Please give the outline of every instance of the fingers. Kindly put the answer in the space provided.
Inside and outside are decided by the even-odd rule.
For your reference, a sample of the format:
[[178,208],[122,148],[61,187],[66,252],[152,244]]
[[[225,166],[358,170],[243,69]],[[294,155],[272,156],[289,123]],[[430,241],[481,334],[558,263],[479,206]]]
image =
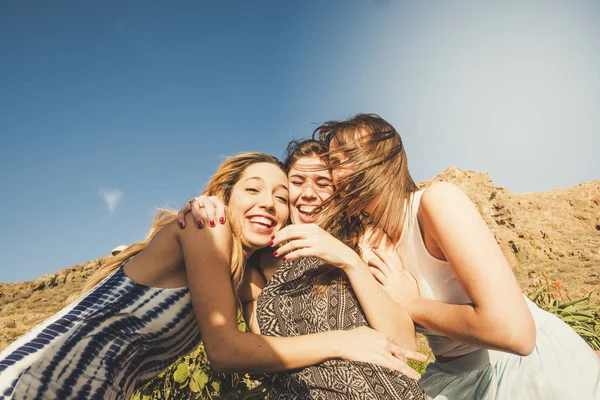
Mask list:
[[368,266],[369,270],[371,273],[375,278],[381,285],[385,285],[385,281],[386,279],[385,275],[377,268],[376,267]]
[[393,370],[397,370],[408,377],[415,380],[419,380],[421,377],[421,375],[405,363],[397,358],[393,354],[389,353],[384,356],[385,365],[381,365]]
[[401,259],[396,251],[384,251],[375,247],[371,249],[386,265],[389,268],[404,269]]
[[318,257],[315,253],[314,249],[310,247],[305,247],[307,248],[301,248],[297,250],[295,250],[289,253],[282,257],[282,260],[286,261],[301,258],[303,257],[316,256]]
[[198,202],[194,202],[191,207],[191,211],[193,219],[196,225],[199,229],[202,229],[208,220],[207,214],[204,207],[199,207]]
[[312,236],[316,236],[317,232],[315,229],[316,225],[312,224],[292,224],[294,225],[289,225],[283,228],[275,234],[271,244],[271,246],[275,247],[286,241],[291,241],[297,239],[302,239],[307,238]]
[[184,204],[184,206],[178,211],[177,221],[180,227],[183,228],[185,227],[185,215],[190,211],[191,207],[189,201]]
[[375,258],[370,258],[367,264],[380,270],[385,276],[390,276],[391,272],[390,268],[382,259],[381,260],[377,254]]
[[282,257],[282,258],[287,260],[289,255],[291,253],[300,249],[306,248],[310,246],[310,242],[306,239],[295,239],[290,241],[276,250],[273,254],[278,257]]
[[198,203],[199,207],[203,208],[205,213],[206,219],[201,222],[207,222],[212,227],[216,226],[216,206],[211,200],[208,196],[200,196],[198,199]]
[[215,209],[215,215],[216,219],[219,223],[224,224],[226,221],[226,216],[225,205],[219,198],[215,196],[214,196],[209,197],[209,198],[216,208]]
[[429,358],[425,355],[416,351],[406,350],[402,350],[402,351],[407,359],[409,359],[420,362],[424,362]]

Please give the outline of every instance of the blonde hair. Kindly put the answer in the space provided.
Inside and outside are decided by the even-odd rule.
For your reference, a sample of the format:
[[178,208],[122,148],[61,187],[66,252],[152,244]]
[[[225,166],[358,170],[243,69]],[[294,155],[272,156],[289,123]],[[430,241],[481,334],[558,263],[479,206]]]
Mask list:
[[[226,204],[229,204],[232,188],[239,180],[247,167],[253,164],[262,163],[269,163],[275,165],[284,171],[281,162],[274,157],[263,153],[253,152],[248,152],[229,158],[219,166],[218,170],[211,178],[202,194],[209,196],[216,196]],[[128,247],[99,268],[88,280],[84,286],[82,293],[87,292],[121,266],[124,261],[142,251],[159,231],[177,218],[177,212],[169,210],[159,210],[155,216],[149,233],[145,239]],[[232,224],[233,246],[231,258],[231,280],[237,300],[237,291],[241,283],[245,266],[245,259],[242,244],[240,229],[235,223],[236,219],[228,216],[227,220]]]

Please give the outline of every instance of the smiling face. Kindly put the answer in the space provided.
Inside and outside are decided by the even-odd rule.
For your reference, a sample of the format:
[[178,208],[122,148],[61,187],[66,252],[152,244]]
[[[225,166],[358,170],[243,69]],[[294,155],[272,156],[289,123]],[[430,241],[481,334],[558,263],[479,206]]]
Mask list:
[[316,223],[320,216],[313,211],[325,200],[330,197],[333,192],[332,179],[327,167],[318,156],[308,156],[300,158],[291,166],[288,175],[290,194],[290,216],[292,223],[296,224],[309,223]]
[[269,163],[256,163],[247,167],[241,177],[235,184],[232,189],[228,207],[241,234],[242,245],[247,256],[259,248],[265,247],[269,244],[272,235],[284,226],[288,219],[289,213],[288,204],[289,200],[288,182],[284,172],[276,165]]

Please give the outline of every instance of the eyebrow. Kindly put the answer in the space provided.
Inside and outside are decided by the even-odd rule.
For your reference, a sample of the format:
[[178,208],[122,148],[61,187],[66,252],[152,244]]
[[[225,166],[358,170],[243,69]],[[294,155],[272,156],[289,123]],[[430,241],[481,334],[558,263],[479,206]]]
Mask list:
[[[329,175],[329,171],[328,169],[320,170],[322,169],[314,171],[308,171],[310,172],[314,172],[318,175],[316,175],[316,179],[331,179]],[[305,179],[307,175],[302,175],[298,173],[295,173],[291,175],[290,174],[289,178],[296,178]]]
[[[255,176],[257,177],[250,177],[244,180],[244,182],[246,182],[250,180],[258,180],[263,182],[264,184],[265,180],[261,177]],[[282,184],[277,185],[278,189],[279,188],[285,189],[288,193],[289,192],[289,188],[286,186]]]

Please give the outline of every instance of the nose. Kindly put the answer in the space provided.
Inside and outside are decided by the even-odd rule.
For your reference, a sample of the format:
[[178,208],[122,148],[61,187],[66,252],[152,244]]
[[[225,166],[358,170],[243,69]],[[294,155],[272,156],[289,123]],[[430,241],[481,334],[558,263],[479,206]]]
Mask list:
[[312,184],[308,183],[305,187],[301,195],[302,198],[305,199],[314,199],[317,197]]
[[273,210],[274,208],[274,201],[273,196],[269,193],[263,193],[263,194],[260,198],[259,203],[259,207],[265,209],[269,210]]

